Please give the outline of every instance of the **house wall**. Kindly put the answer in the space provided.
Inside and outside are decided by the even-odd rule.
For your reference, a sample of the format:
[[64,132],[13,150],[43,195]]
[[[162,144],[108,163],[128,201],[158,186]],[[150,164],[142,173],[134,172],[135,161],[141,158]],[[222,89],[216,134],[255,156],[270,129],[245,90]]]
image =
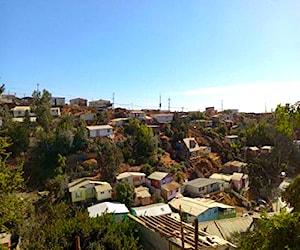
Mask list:
[[206,221],[215,220],[219,218],[219,215],[218,208],[216,207],[212,208],[211,208],[198,215],[197,218],[198,221],[203,221],[201,222]]
[[218,208],[218,219],[234,218],[236,217],[236,212],[234,208],[230,208],[224,209]]
[[179,192],[179,189],[170,191],[167,191],[163,189],[161,193],[163,198],[166,200],[170,200],[176,197],[176,196]]
[[100,191],[96,193],[96,197],[98,201],[106,200],[111,198],[112,193],[111,192],[112,190],[110,189],[108,190]]
[[[78,202],[86,200],[86,192],[84,188],[80,188],[76,190],[71,193],[71,198],[72,202]],[[79,196],[77,196],[77,193],[81,195]]]
[[91,130],[90,129],[89,134],[91,138],[97,137],[101,137],[110,136],[113,134],[113,130],[111,129],[99,129],[97,130]]
[[170,115],[168,116],[154,116],[154,119],[159,123],[171,123],[173,119],[173,114],[172,116]]

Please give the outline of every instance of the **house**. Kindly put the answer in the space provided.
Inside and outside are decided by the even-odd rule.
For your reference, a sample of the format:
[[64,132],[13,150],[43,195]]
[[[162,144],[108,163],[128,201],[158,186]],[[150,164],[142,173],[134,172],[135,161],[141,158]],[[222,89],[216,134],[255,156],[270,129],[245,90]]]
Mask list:
[[206,107],[205,110],[205,114],[209,117],[211,117],[217,114],[217,109],[216,111],[214,107]]
[[230,189],[232,188],[237,191],[241,191],[243,189],[247,189],[249,186],[249,177],[247,174],[239,173],[234,173],[231,175],[224,174],[218,173],[214,173],[208,178],[213,179],[224,181],[224,188],[226,189]]
[[260,150],[261,154],[270,154],[272,151],[272,146],[266,145],[262,147],[261,148]]
[[100,111],[112,108],[112,103],[108,100],[104,100],[100,99],[95,101],[90,101],[89,103],[89,107],[95,108],[99,111]]
[[180,211],[186,215],[187,222],[193,222],[196,218],[198,221],[202,221],[217,220],[227,218],[231,218],[236,217],[236,212],[234,207],[213,201],[212,199],[196,198],[183,197],[181,198],[176,198],[169,202],[169,204],[174,210]]
[[71,197],[72,202],[81,202],[90,199],[95,199],[99,201],[110,199],[112,195],[112,188],[110,184],[106,182],[96,181],[92,180],[88,178],[80,178],[82,179],[77,179],[71,182],[68,186]]
[[[207,233],[202,230],[198,230],[193,226],[175,219],[171,215],[165,214],[167,215],[153,216],[141,216],[137,217],[132,215],[127,215],[131,220],[135,222],[139,232],[142,245],[143,245],[143,249],[168,250],[186,250],[199,249],[203,250],[207,249],[222,250],[237,248],[233,244],[217,236]],[[185,232],[184,233],[184,237],[182,237],[181,231]]]
[[109,125],[98,125],[94,126],[87,126],[86,128],[88,129],[89,135],[90,138],[101,137],[108,137],[112,138],[113,136],[113,127]]
[[51,98],[50,102],[52,107],[61,107],[65,105],[65,97],[51,97]]
[[162,215],[171,214],[172,212],[172,211],[169,205],[164,203],[156,203],[150,205],[138,207],[133,207],[131,210],[131,214],[135,216],[158,216]]
[[238,135],[229,135],[225,136],[225,142],[229,143],[230,144],[237,144],[238,142]]
[[133,110],[129,112],[128,117],[130,118],[134,118],[140,120],[140,121],[144,121],[146,118],[146,113],[144,111],[138,110]]
[[224,182],[219,180],[212,179],[206,178],[198,178],[184,183],[183,186],[183,193],[192,197],[205,197],[203,196],[214,194],[219,192],[224,191]]
[[123,204],[115,202],[103,202],[89,207],[87,208],[89,215],[90,218],[92,218],[100,216],[106,213],[113,214],[115,218],[122,218],[127,217],[127,215],[129,212],[128,208]]
[[84,112],[86,113],[82,113],[79,115],[79,119],[83,120],[88,123],[93,122],[95,119],[95,114],[91,112]]
[[236,191],[241,191],[243,189],[247,189],[249,186],[249,178],[247,174],[239,173],[233,173],[232,176],[231,180],[233,189],[238,190]]
[[158,125],[148,125],[146,126],[152,130],[154,135],[159,135],[160,133],[160,126]]
[[0,97],[0,104],[14,104],[16,99],[16,96],[15,95],[5,94],[1,94]]
[[118,127],[124,126],[124,124],[130,119],[128,118],[114,118],[116,119],[112,119],[110,122],[110,125]]
[[181,185],[178,183],[174,181],[167,183],[161,186],[161,195],[166,201],[170,200],[174,198],[179,194],[180,194],[180,189]]
[[155,171],[150,175],[147,178],[150,183],[151,186],[158,189],[161,189],[162,185],[169,183],[173,181],[173,177],[172,174],[164,172]]
[[52,117],[57,117],[61,116],[61,114],[60,107],[53,107],[50,109],[50,113]]
[[87,106],[87,99],[79,98],[73,98],[75,99],[71,99],[69,100],[70,104],[70,105],[74,106],[85,107]]
[[206,120],[203,119],[195,121],[198,122],[201,127],[206,127],[204,128],[211,127],[213,126],[213,121],[211,120]]
[[152,203],[151,198],[151,194],[149,193],[149,189],[146,187],[141,186],[136,188],[135,189],[135,195],[134,206],[143,206],[148,205]]
[[35,114],[31,112],[31,110],[30,106],[15,106],[15,107],[11,109],[13,113],[13,117],[16,118],[21,117],[25,117],[27,113],[30,117],[34,117],[36,116]]
[[157,114],[154,114],[150,116],[156,121],[156,122],[160,124],[171,123],[173,119],[174,114],[172,113],[161,113]]
[[135,186],[139,186],[145,183],[145,173],[137,172],[124,172],[120,174],[116,177],[117,182],[123,181],[127,181],[128,182],[132,185]]
[[197,160],[197,159],[201,158],[201,153],[200,148],[195,138],[184,138],[183,141],[183,151],[185,159],[190,162],[191,161]]
[[7,233],[0,233],[0,249],[11,249],[11,234]]
[[233,174],[235,172],[239,173],[244,172],[246,171],[246,167],[249,165],[246,163],[234,160],[232,161],[226,162],[223,166],[221,170],[221,173],[228,174]]

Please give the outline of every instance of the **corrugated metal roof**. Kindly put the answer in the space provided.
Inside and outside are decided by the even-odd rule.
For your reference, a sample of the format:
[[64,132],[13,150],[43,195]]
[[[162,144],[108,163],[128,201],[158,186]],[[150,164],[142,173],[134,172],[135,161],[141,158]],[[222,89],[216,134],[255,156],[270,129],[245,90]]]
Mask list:
[[209,199],[199,198],[195,198],[183,197],[181,198],[176,198],[170,201],[169,203],[174,209],[179,210],[181,206],[182,211],[196,217],[200,214],[211,208],[218,207],[225,209],[234,208],[233,206],[230,206],[220,203],[214,201]]
[[207,233],[213,234],[228,240],[232,237],[232,234],[236,232],[239,233],[247,231],[253,221],[253,217],[249,216],[245,217],[239,217],[235,218],[218,220],[212,221],[203,222],[199,222],[199,229],[203,229],[205,228]]
[[124,172],[120,174],[115,178],[118,180],[119,180],[130,177],[131,176],[141,176],[141,177],[145,176],[145,173],[137,172]]
[[87,209],[89,213],[89,217],[95,217],[100,216],[105,213],[109,213],[120,214],[129,213],[129,211],[125,205],[120,203],[110,202],[104,202],[88,207]]
[[155,203],[157,204],[152,204],[147,206],[137,207],[132,208],[131,210],[135,212],[136,216],[157,216],[161,215],[170,214],[172,213],[171,209],[169,205],[164,203]]
[[162,186],[161,188],[167,191],[170,191],[178,189],[180,186],[180,184],[174,181],[163,185]]
[[233,173],[232,178],[233,181],[240,181],[243,177],[244,174],[242,173]]
[[[162,237],[167,239],[175,244],[180,247],[182,246],[181,227],[183,227],[184,235],[184,249],[195,249],[195,228],[192,226],[183,222],[181,222],[173,218],[169,215],[153,216],[143,216],[137,217],[130,215],[128,216],[141,225],[157,233]],[[198,247],[202,249],[209,248],[209,249],[213,248],[217,248],[221,246],[229,246],[236,247],[233,244],[215,235],[212,235],[201,230],[198,230]]]
[[154,172],[146,178],[149,178],[147,179],[157,180],[161,180],[165,178],[169,173],[156,171]]
[[95,126],[87,126],[85,127],[89,130],[100,130],[109,129],[113,129],[113,127],[109,125],[97,125]]
[[183,184],[186,186],[191,186],[196,187],[198,188],[203,187],[216,183],[223,183],[223,181],[214,179],[206,178],[198,178],[191,181],[189,181]]
[[212,179],[220,180],[228,182],[230,182],[232,178],[232,175],[228,175],[217,173],[212,174],[209,178]]

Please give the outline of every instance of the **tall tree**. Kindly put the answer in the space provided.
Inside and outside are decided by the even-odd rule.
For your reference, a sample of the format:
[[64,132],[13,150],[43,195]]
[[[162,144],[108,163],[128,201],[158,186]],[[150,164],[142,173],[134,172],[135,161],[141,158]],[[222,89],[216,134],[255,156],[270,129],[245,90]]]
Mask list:
[[129,182],[125,181],[122,181],[117,184],[116,185],[114,191],[114,198],[118,201],[125,204],[126,206],[130,208],[134,201],[135,193],[134,188]]
[[51,93],[44,89],[42,93],[38,90],[34,91],[32,95],[33,99],[33,101],[31,107],[32,112],[36,114],[37,119],[37,123],[43,127],[46,132],[49,132],[51,119],[52,119],[50,111],[51,109]]
[[300,175],[298,175],[291,183],[283,193],[283,198],[294,208],[293,211],[294,212],[299,212],[300,214]]

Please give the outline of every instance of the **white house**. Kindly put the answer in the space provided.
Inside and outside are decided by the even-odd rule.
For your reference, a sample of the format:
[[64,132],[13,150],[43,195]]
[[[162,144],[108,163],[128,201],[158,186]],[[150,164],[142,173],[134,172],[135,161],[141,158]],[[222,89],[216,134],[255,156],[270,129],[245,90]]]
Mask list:
[[17,118],[18,117],[25,117],[25,114],[28,113],[30,117],[36,116],[35,115],[35,114],[31,112],[30,106],[17,106],[11,109],[13,113],[13,117]]
[[50,113],[52,117],[56,117],[61,116],[60,107],[53,107],[50,109]]
[[132,110],[134,111],[130,111],[130,113],[128,115],[129,118],[135,118],[141,120],[145,120],[146,118],[146,113],[144,111],[138,110]]
[[157,122],[161,124],[166,123],[171,123],[173,119],[173,115],[174,117],[173,113],[162,113],[158,114],[153,114],[151,117],[157,121]]
[[89,132],[89,136],[90,138],[103,137],[113,137],[113,127],[109,125],[97,125],[95,126],[89,126],[85,127],[87,128]]
[[126,181],[130,183],[130,184],[134,186],[138,186],[144,184],[145,182],[145,173],[137,172],[123,172],[116,177],[117,181],[118,182],[122,181]]

